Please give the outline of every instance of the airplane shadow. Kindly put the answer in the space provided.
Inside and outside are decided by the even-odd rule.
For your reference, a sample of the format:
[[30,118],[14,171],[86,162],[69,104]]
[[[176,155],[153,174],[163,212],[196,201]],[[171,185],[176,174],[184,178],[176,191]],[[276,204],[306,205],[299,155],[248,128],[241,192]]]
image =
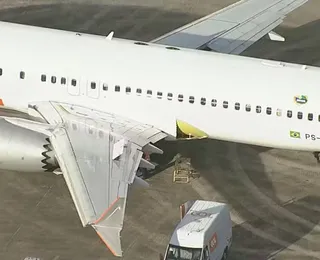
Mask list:
[[[228,203],[240,223],[234,223],[233,232],[233,243],[229,259],[268,259],[277,253],[297,242],[303,246],[292,246],[297,250],[304,250],[304,255],[317,248],[316,238],[307,236],[317,225],[320,220],[320,208],[316,206],[320,197],[311,195],[289,201],[283,201],[278,198],[279,191],[276,192],[270,174],[266,172],[266,167],[260,159],[260,154],[267,152],[270,148],[238,144],[214,140],[164,142],[158,144],[166,153],[162,156],[167,158],[167,162],[171,161],[175,153],[179,153],[185,157],[191,158],[192,166],[200,173],[201,177],[215,189],[223,198],[222,202]],[[282,175],[280,171],[272,174]],[[234,149],[234,153],[229,152]],[[161,159],[163,164],[165,159]]]

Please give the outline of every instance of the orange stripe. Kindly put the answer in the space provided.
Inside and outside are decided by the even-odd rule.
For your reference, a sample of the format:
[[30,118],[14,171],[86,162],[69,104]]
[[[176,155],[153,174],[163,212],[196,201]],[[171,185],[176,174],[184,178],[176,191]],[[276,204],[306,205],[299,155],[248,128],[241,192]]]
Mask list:
[[106,214],[110,209],[119,199],[119,197],[117,197],[117,198],[105,211],[101,216],[101,217],[94,222],[94,224],[96,224],[101,221],[101,220]]
[[1,98],[0,101],[0,106],[4,106],[3,100]]
[[115,252],[107,243],[103,238],[101,234],[100,236],[100,234],[97,230],[97,233],[98,235],[108,248],[112,253],[113,255],[117,256]]

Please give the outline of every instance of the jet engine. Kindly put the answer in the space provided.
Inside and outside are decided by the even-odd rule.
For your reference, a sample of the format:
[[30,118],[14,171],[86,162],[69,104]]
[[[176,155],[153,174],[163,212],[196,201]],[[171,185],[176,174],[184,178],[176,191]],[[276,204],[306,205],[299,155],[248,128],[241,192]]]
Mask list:
[[60,167],[57,162],[48,137],[46,135],[24,128],[12,124],[0,117],[0,169],[23,172],[52,172]]

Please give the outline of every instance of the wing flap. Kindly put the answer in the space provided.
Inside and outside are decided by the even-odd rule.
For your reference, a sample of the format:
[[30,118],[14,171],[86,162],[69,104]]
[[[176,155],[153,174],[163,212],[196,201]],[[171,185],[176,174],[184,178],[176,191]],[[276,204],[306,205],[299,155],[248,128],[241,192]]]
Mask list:
[[[116,116],[117,115],[95,111],[91,109],[73,105],[55,102],[40,102],[29,107],[36,110],[49,124],[26,122],[27,120],[16,120],[15,123],[23,127],[30,128],[37,131],[45,131],[49,137],[62,172],[76,207],[83,226],[90,225],[94,228],[104,242],[116,256],[122,256],[120,237],[120,233],[123,224],[128,186],[136,180],[136,171],[141,163],[149,169],[152,165],[142,158],[142,150],[145,145],[155,151],[160,152],[155,146],[149,145],[151,141],[155,142],[167,136],[156,128]],[[139,181],[140,185],[147,186],[144,181]]]
[[154,43],[179,47],[195,49],[210,50],[224,53],[235,54],[239,54],[255,42],[271,31],[282,22],[286,15],[307,2],[309,0],[242,0],[219,11],[202,18],[166,34],[152,41]]

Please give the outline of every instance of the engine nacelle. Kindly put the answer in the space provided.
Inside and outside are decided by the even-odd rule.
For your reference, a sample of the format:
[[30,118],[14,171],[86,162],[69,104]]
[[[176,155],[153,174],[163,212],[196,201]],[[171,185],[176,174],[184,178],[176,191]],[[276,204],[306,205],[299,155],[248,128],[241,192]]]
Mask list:
[[52,172],[60,167],[57,162],[48,137],[44,134],[29,130],[12,124],[3,119],[0,119],[0,169],[23,172]]

